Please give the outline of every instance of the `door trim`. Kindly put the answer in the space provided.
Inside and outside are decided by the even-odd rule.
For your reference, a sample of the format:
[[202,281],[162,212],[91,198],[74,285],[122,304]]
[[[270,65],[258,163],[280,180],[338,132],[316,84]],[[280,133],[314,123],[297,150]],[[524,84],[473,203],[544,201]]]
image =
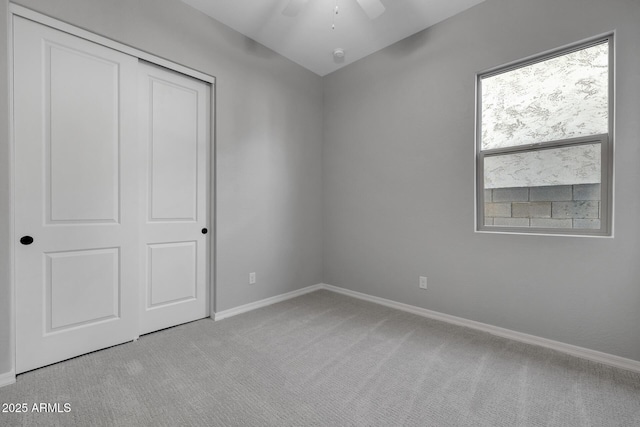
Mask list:
[[16,4],[10,2],[10,14],[11,18],[15,15],[37,22],[44,25],[70,34],[101,45],[137,58],[144,60],[212,84],[215,84],[215,77],[209,75],[192,68],[187,67],[175,62],[116,41],[48,16]]
[[13,27],[14,17],[18,16],[134,57],[197,79],[209,84],[210,89],[209,122],[209,164],[208,219],[210,234],[208,250],[209,254],[209,263],[207,267],[208,297],[208,317],[215,317],[215,305],[216,243],[217,233],[215,220],[216,216],[216,170],[215,166],[216,138],[216,78],[210,75],[167,59],[119,42],[13,3],[9,3],[7,30],[8,50],[8,67],[9,89],[8,93],[9,109],[9,190],[10,212],[9,216],[10,226],[9,236],[11,240],[9,248],[9,260],[10,264],[9,281],[10,306],[9,337],[10,371],[0,374],[0,387],[15,383],[16,351],[16,294],[15,271],[15,252],[14,248],[16,236],[15,227],[15,161],[14,110],[13,106],[14,92],[13,80],[14,70],[13,51],[14,53]]

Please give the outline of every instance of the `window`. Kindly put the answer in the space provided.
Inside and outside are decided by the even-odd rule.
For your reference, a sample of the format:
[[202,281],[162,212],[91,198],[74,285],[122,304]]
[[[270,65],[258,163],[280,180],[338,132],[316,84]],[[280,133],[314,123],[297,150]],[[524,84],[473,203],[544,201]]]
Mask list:
[[612,189],[612,160],[613,36],[603,38],[478,75],[477,162],[477,229],[483,231],[601,235],[611,235]]

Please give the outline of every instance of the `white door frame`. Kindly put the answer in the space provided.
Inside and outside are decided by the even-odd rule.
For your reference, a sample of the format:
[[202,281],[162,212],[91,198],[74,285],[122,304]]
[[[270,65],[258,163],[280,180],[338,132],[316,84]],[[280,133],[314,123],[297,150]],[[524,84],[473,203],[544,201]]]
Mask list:
[[216,211],[215,148],[216,144],[215,133],[216,126],[215,115],[215,77],[163,58],[82,29],[19,5],[9,3],[8,48],[9,81],[10,85],[9,96],[9,148],[10,164],[9,168],[10,178],[10,233],[11,243],[9,251],[10,261],[10,327],[9,347],[11,358],[10,364],[11,369],[8,373],[0,374],[0,387],[15,383],[16,345],[15,254],[14,248],[16,236],[15,227],[15,166],[14,159],[15,147],[13,123],[14,118],[13,99],[13,16],[19,16],[129,55],[203,81],[210,84],[210,150],[209,169],[210,191],[208,195],[210,233],[209,244],[209,262],[207,271],[209,298],[209,317],[213,318],[215,314],[215,266],[216,232],[215,215]]

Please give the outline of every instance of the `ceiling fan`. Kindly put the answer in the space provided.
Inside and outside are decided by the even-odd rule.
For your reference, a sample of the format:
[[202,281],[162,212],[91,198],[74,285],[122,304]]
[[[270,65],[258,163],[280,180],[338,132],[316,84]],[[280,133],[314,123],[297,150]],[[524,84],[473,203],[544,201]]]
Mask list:
[[[370,19],[374,19],[381,15],[385,11],[385,7],[380,0],[356,0],[357,2]],[[289,0],[289,2],[283,11],[282,14],[286,16],[293,17],[297,16],[307,3],[310,0]]]

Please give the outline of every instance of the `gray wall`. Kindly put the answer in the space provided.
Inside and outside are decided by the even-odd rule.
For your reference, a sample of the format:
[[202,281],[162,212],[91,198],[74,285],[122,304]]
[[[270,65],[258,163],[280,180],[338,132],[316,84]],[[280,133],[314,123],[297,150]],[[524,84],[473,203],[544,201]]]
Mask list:
[[[330,284],[530,334],[634,359],[640,360],[640,207],[640,4],[637,0],[488,0],[478,6],[325,77],[325,141],[323,153],[324,281]],[[474,73],[616,29],[615,239],[474,233]],[[418,275],[428,275],[429,290],[418,290]]]
[[[216,312],[322,282],[321,160],[322,138],[322,82],[321,78],[194,10],[177,0],[19,0],[19,4],[143,50],[217,77],[216,187],[217,195]],[[0,85],[0,188],[0,374],[9,370],[8,335],[9,308],[8,203],[7,83]],[[7,82],[6,30],[4,23],[0,29],[0,81]],[[6,22],[7,1],[3,0],[0,7],[0,22]],[[257,272],[257,284],[248,286],[248,272]]]
[[[175,0],[19,0],[20,4],[217,77],[217,125],[216,160],[217,196],[216,311],[220,311],[323,281],[335,285],[503,327],[640,360],[640,227],[635,219],[640,211],[640,49],[640,4],[635,0],[491,0],[332,74],[322,79]],[[615,29],[617,33],[616,162],[615,239],[477,234],[473,232],[474,152],[474,72]],[[0,84],[0,179],[0,374],[10,370],[9,335],[9,205],[7,83]],[[0,81],[7,82],[6,28],[0,28]],[[417,276],[429,276],[429,291],[418,290]],[[246,273],[257,271],[259,283],[249,287]],[[7,0],[0,0],[0,22],[6,22]]]

